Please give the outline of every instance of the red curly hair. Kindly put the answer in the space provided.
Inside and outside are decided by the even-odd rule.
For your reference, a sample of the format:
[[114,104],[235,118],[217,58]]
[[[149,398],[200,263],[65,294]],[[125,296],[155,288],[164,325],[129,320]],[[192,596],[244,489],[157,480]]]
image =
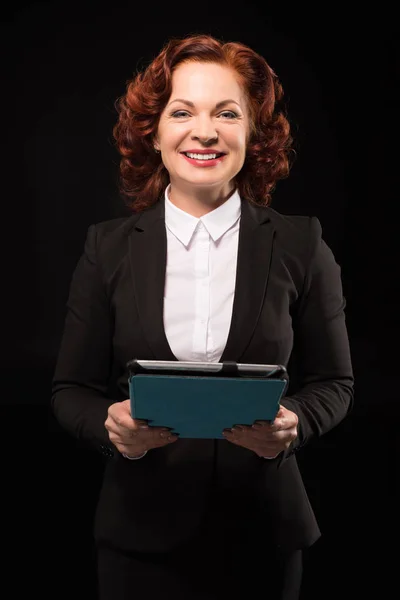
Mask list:
[[170,97],[172,90],[172,74],[179,64],[191,62],[215,63],[232,69],[244,91],[250,120],[250,132],[244,164],[235,179],[240,196],[257,205],[269,205],[276,182],[289,174],[290,166],[289,156],[292,151],[292,140],[289,123],[282,110],[277,110],[283,95],[282,87],[273,71],[262,56],[243,44],[234,42],[225,43],[209,35],[196,34],[182,38],[171,38],[159,54],[144,71],[139,73],[127,83],[126,93],[115,102],[119,117],[112,131],[121,157],[120,164],[120,191],[130,209],[135,213],[148,208],[159,200],[169,183],[169,174],[162,162],[160,155],[155,153],[153,143],[158,128],[159,118]]

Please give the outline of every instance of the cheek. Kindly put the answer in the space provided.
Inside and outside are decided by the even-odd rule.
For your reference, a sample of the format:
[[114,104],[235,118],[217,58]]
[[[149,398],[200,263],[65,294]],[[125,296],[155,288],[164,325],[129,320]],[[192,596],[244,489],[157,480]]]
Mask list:
[[234,140],[232,140],[232,146],[236,147],[237,151],[241,153],[244,153],[246,149],[247,145],[245,132],[244,131],[239,135],[235,136]]

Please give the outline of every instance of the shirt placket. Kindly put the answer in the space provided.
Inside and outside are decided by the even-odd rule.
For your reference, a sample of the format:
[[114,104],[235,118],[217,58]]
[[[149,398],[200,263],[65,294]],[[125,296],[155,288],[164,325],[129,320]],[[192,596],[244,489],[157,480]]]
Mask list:
[[195,272],[195,280],[196,284],[195,297],[195,322],[193,336],[193,350],[194,360],[206,360],[207,352],[207,338],[210,314],[210,278],[209,267],[210,237],[208,232],[200,221],[198,227],[196,234]]

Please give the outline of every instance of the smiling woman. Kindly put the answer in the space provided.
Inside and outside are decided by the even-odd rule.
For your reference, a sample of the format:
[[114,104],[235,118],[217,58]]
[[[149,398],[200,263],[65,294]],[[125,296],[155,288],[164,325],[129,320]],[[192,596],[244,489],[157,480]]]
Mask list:
[[[96,511],[95,536],[98,561],[99,600],[135,598],[180,600],[253,599],[263,596],[269,600],[299,600],[303,551],[318,539],[320,531],[309,502],[295,454],[313,438],[333,429],[346,415],[352,402],[353,380],[339,267],[323,238],[318,218],[281,215],[268,205],[275,183],[289,172],[290,137],[288,121],[278,107],[283,93],[275,75],[264,59],[242,43],[223,43],[207,35],[170,41],[144,72],[136,76],[119,102],[119,117],[114,132],[121,159],[121,190],[134,214],[91,225],[71,283],[65,328],[53,381],[54,413],[65,428],[109,457]],[[134,358],[141,360],[226,363],[229,370],[237,363],[287,366],[290,384],[271,423],[264,410],[253,423],[234,423],[234,412],[217,438],[179,438],[179,431],[134,417],[128,366]],[[224,392],[218,399],[230,409],[235,399]],[[160,400],[168,410],[169,396],[163,388]],[[240,392],[245,401],[253,391],[249,385]],[[198,396],[196,409],[205,410]]]

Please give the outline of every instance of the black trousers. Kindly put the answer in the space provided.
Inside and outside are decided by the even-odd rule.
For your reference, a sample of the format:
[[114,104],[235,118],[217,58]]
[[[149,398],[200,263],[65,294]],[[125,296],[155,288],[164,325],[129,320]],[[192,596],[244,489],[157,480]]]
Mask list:
[[302,575],[302,551],[299,550],[289,555],[282,555],[267,549],[262,539],[250,544],[233,533],[221,539],[214,539],[202,536],[169,553],[147,554],[122,552],[102,544],[97,545],[98,600],[195,600],[249,600],[253,599],[278,600],[299,600]]

